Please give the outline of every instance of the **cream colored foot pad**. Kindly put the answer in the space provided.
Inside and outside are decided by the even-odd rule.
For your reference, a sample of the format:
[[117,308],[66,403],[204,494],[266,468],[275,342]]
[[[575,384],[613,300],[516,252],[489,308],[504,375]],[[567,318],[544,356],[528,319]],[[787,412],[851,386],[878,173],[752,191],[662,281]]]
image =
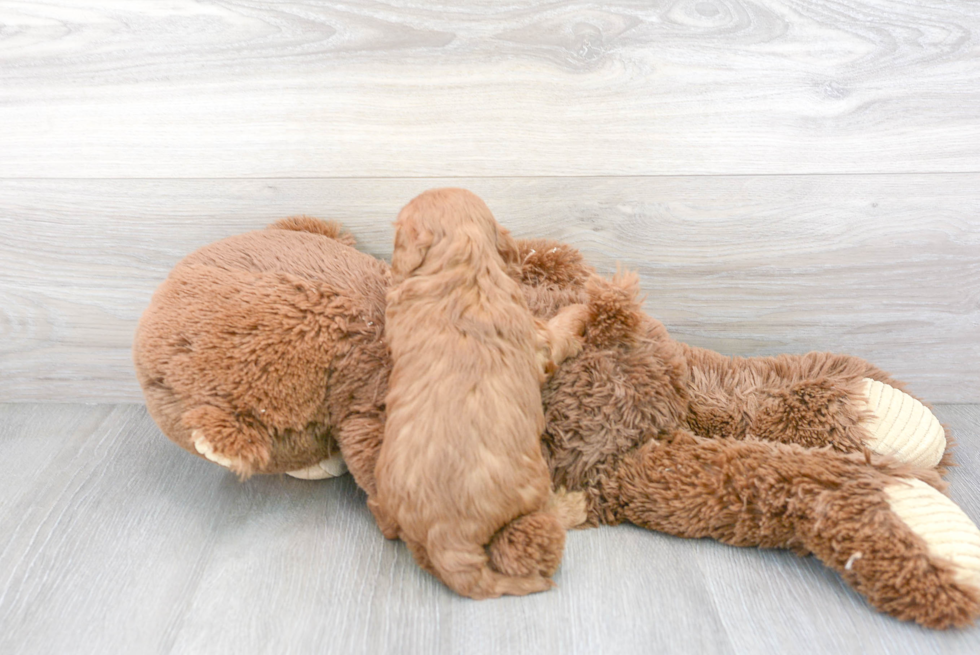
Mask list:
[[980,530],[955,503],[929,485],[917,479],[903,479],[902,483],[889,486],[884,490],[892,510],[908,527],[925,541],[931,555],[946,560],[952,564],[958,581],[980,588]]
[[235,462],[231,459],[215,452],[212,446],[206,438],[202,430],[194,430],[191,436],[196,450],[207,459],[219,465],[230,469]]
[[315,480],[337,477],[344,474],[348,469],[341,455],[339,453],[329,458],[321,461],[311,466],[301,470],[287,472],[287,475],[300,479]]
[[873,451],[880,454],[892,456],[903,462],[924,467],[935,467],[941,459],[946,447],[945,433],[942,426],[933,414],[919,401],[905,393],[883,383],[865,378],[863,391],[868,399],[868,408],[875,415],[868,420],[865,426],[872,435],[867,445]]

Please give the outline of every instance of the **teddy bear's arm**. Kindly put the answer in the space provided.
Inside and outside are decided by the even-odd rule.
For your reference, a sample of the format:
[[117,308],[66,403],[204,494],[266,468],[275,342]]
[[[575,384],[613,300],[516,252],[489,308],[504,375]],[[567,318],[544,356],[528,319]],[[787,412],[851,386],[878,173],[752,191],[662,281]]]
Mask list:
[[857,357],[824,353],[751,358],[726,357],[712,351],[682,344],[690,370],[690,403],[687,426],[699,436],[718,438],[753,438],[812,447],[830,446],[842,452],[869,451],[921,467],[948,465],[947,445],[950,441],[943,426],[925,405],[901,389],[902,385],[871,364]]
[[667,441],[651,440],[620,462],[616,483],[623,517],[638,525],[682,537],[711,537],[732,545],[790,548],[802,554],[811,553],[836,570],[878,610],[934,628],[967,625],[980,615],[980,531],[956,505],[932,486],[943,484],[934,472],[917,471],[929,484],[912,476],[913,470],[891,461],[868,465],[862,456],[755,440],[703,439],[679,429]]

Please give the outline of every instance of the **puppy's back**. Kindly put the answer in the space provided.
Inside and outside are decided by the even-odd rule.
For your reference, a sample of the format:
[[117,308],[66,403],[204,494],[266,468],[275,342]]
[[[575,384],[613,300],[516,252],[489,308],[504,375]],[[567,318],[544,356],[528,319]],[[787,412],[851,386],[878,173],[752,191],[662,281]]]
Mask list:
[[[549,588],[552,583],[538,574],[520,577],[504,576],[489,568],[484,547],[496,531],[515,518],[543,508],[551,488],[539,441],[543,425],[534,322],[515,281],[507,275],[503,258],[496,251],[498,236],[489,233],[481,244],[458,239],[458,232],[479,233],[462,217],[445,211],[451,220],[410,226],[413,238],[430,239],[423,256],[403,282],[389,292],[386,331],[393,362],[387,401],[386,435],[377,471],[378,504],[421,563],[458,592],[474,597],[529,593]],[[409,238],[395,242],[408,250],[416,246]],[[426,262],[428,257],[439,258],[436,266]]]

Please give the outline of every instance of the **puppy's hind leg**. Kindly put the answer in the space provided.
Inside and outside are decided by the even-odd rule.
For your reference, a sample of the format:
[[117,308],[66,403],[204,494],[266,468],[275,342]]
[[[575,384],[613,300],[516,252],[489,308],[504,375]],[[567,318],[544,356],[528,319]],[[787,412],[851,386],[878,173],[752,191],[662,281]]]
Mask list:
[[507,576],[490,568],[487,555],[483,546],[477,543],[464,541],[459,535],[450,533],[451,527],[437,526],[430,531],[426,550],[432,571],[448,586],[459,594],[475,599],[495,598],[505,594],[519,596],[549,590],[555,585],[552,581],[536,573],[525,576]]
[[367,505],[384,537],[391,540],[399,538],[399,528],[397,522],[386,512],[382,508],[377,499],[372,497],[368,499]]

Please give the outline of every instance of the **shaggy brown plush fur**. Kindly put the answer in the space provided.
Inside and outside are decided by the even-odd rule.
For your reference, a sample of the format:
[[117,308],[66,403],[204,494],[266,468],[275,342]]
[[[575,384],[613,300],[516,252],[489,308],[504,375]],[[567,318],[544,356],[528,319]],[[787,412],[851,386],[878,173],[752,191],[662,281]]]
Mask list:
[[[191,434],[199,430],[217,453],[233,461],[232,469],[244,478],[254,473],[294,470],[329,456],[337,450],[336,436],[356,444],[348,464],[353,469],[365,457],[369,473],[358,478],[367,489],[373,482],[373,451],[379,447],[383,421],[381,404],[387,387],[388,354],[382,342],[384,299],[390,274],[384,264],[338,241],[339,226],[294,218],[270,230],[240,235],[206,247],[183,260],[156,292],[151,307],[141,318],[134,349],[136,368],[152,417],[175,442],[197,455]],[[337,362],[344,362],[353,370],[369,370],[381,375],[338,375]]]
[[680,429],[627,455],[615,479],[607,482],[621,502],[622,518],[641,526],[683,537],[711,537],[732,545],[791,549],[800,554],[812,553],[837,571],[875,606],[905,620],[913,620],[930,627],[969,625],[979,608],[976,590],[957,583],[948,566],[927,554],[922,540],[891,512],[882,490],[897,477],[917,476],[934,485],[942,486],[936,472],[912,471],[885,461],[869,462],[859,455],[841,456],[829,447],[807,450],[797,445],[770,444],[752,439],[741,441],[704,439]]
[[[582,352],[559,367],[541,391],[546,421],[542,444],[555,486],[586,492],[591,524],[628,521],[681,536],[708,536],[741,546],[783,547],[813,554],[838,571],[878,609],[936,628],[965,624],[980,614],[977,590],[954,580],[946,561],[935,557],[883,501],[883,490],[913,475],[938,486],[936,470],[907,470],[868,451],[856,389],[862,377],[901,386],[871,364],[854,357],[825,354],[744,359],[730,358],[674,341],[662,325],[641,311],[634,277],[624,275],[610,281],[596,276],[577,251],[564,244],[536,240],[519,242],[522,283],[529,307],[538,317],[549,318],[571,303],[586,303],[591,311]],[[270,229],[215,243],[179,263],[145,312],[135,346],[136,364],[150,411],[166,435],[192,452],[191,430],[202,429],[223,451],[237,458],[239,472],[277,473],[315,464],[338,444],[359,486],[374,493],[374,463],[382,440],[389,359],[381,338],[388,267],[324,235],[334,229],[293,223],[307,233]],[[534,549],[533,537],[501,532],[491,544],[507,544],[514,559],[497,561],[498,570],[520,575],[535,565],[520,552]],[[864,555],[847,565],[857,550]]]
[[[551,322],[552,330],[533,319],[516,280],[517,247],[509,233],[498,225],[486,205],[472,193],[457,188],[427,191],[409,203],[399,214],[392,265],[394,283],[387,295],[385,336],[392,358],[384,439],[375,471],[376,493],[368,503],[387,538],[402,538],[419,561],[459,594],[475,598],[534,593],[553,587],[548,577],[558,566],[565,539],[564,528],[548,504],[552,486],[539,443],[544,424],[540,388],[547,362],[556,351],[562,359],[580,349],[585,307],[576,305],[578,320]],[[495,540],[497,570],[491,569],[485,548],[497,531],[518,519],[523,528],[507,530]],[[518,566],[530,557],[540,557],[533,566]]]

